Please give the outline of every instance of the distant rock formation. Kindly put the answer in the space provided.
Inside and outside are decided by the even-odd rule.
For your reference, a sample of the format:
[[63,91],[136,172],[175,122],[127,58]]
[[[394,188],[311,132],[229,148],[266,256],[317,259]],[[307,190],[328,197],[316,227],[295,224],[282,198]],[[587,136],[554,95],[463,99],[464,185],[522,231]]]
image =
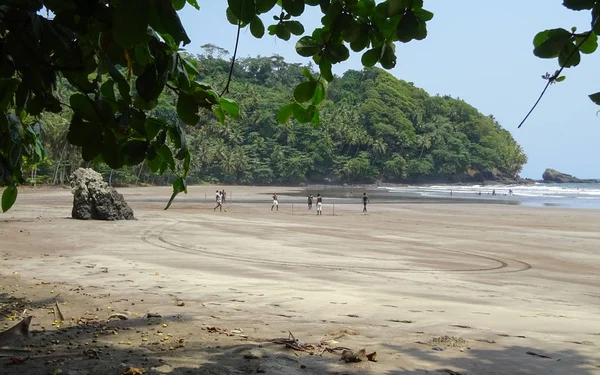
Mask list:
[[599,180],[580,179],[568,174],[563,173],[550,168],[545,170],[542,177],[544,182],[549,183],[595,183]]
[[84,220],[135,220],[133,211],[125,201],[123,196],[105,182],[100,174],[93,170],[88,168],[78,168],[70,177],[72,192],[74,196],[72,214],[72,218]]

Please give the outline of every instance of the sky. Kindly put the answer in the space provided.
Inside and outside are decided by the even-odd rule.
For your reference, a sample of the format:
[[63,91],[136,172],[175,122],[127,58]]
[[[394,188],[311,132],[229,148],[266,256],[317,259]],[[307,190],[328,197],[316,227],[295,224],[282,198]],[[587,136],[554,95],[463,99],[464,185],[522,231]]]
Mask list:
[[[436,15],[428,24],[428,37],[424,40],[398,45],[396,51],[398,58],[396,67],[390,71],[395,77],[411,82],[433,95],[438,94],[461,98],[486,115],[493,115],[513,136],[523,148],[529,159],[521,174],[522,177],[540,179],[545,168],[552,168],[582,178],[600,178],[600,107],[591,102],[587,96],[600,90],[600,81],[593,70],[593,66],[600,66],[600,49],[596,54],[583,56],[580,66],[563,71],[567,80],[551,87],[526,123],[518,130],[518,125],[537,99],[546,82],[540,77],[547,72],[553,73],[558,67],[558,61],[537,59],[533,54],[533,37],[538,31],[560,27],[567,29],[577,25],[579,31],[588,30],[591,16],[589,11],[575,12],[563,7],[560,0],[518,0],[496,1],[468,0],[453,1],[443,0],[424,0],[425,7]],[[225,14],[227,0],[199,0],[200,12],[188,5],[179,14],[192,42],[185,47],[189,53],[201,53],[203,44],[211,43],[230,51],[234,50],[236,27],[228,23]],[[286,42],[267,34],[261,39],[255,39],[247,29],[242,31],[238,53],[239,57],[281,55],[289,62],[307,63],[311,60],[297,55],[294,48],[297,38]],[[310,8],[301,18],[309,35],[320,23],[318,8]],[[347,61],[334,66],[334,73],[340,75],[346,70],[362,68],[359,54],[355,54]],[[278,13],[274,10],[264,20],[266,25],[273,23],[271,15]]]

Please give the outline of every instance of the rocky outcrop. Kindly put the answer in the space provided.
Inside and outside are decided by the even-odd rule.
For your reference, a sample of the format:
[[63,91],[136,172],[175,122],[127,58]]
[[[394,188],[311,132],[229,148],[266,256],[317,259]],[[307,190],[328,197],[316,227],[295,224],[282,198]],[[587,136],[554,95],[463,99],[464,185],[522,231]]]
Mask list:
[[568,174],[563,173],[550,168],[545,170],[543,174],[543,182],[550,183],[595,183],[599,180],[580,179]]
[[125,201],[122,195],[104,181],[101,175],[92,169],[84,168],[79,168],[70,177],[70,181],[74,198],[73,203],[72,218],[84,220],[135,220],[133,211]]

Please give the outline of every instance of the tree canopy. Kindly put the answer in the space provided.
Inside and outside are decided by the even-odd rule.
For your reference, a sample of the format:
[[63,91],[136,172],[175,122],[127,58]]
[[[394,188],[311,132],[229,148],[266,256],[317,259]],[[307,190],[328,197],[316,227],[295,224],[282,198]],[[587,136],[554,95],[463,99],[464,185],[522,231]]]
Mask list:
[[[191,42],[176,12],[187,6],[200,9],[196,0],[5,0],[0,7],[0,110],[0,186],[7,186],[2,195],[2,210],[7,211],[17,198],[17,184],[24,183],[23,166],[43,162],[46,150],[42,138],[47,130],[43,118],[63,112],[66,106],[72,111],[66,140],[70,144],[81,148],[81,157],[87,162],[104,163],[113,169],[145,163],[152,172],[162,173],[168,170],[175,175],[171,200],[180,192],[185,192],[192,157],[185,134],[185,125],[197,125],[207,113],[212,113],[223,125],[227,118],[240,118],[240,107],[229,95],[236,54],[234,50],[231,63],[225,69],[227,77],[223,90],[200,79],[202,67],[185,57],[180,49]],[[362,54],[362,63],[366,68],[378,64],[388,70],[396,65],[395,45],[427,37],[427,24],[434,15],[423,8],[422,0],[229,0],[225,19],[240,29],[248,27],[254,37],[261,38],[267,33],[288,41],[292,35],[301,36],[295,47],[299,55],[312,59],[319,71],[302,70],[303,78],[295,84],[291,100],[277,110],[277,120],[283,127],[291,120],[304,124],[319,124],[329,82],[333,82],[332,65],[345,61],[352,52]],[[560,66],[571,65],[578,50],[591,52],[597,23],[588,34],[548,32],[535,40],[537,50],[543,50],[542,57],[559,57]],[[308,6],[317,7],[323,15],[320,27],[308,33],[298,19]],[[156,110],[166,91],[176,98],[176,116],[163,117]],[[590,9],[596,21],[598,6],[597,1],[565,0],[565,5],[572,9]],[[60,97],[58,80],[66,80],[75,91],[66,101]],[[350,169],[364,169],[365,161],[357,160]],[[266,16],[272,16],[274,23],[265,27]],[[559,81],[557,75],[548,81]],[[395,167],[387,166],[391,174]],[[374,99],[373,105],[382,105]]]
[[[463,101],[446,96],[431,96],[411,83],[399,80],[379,68],[366,68],[361,71],[349,71],[331,83],[320,107],[320,125],[299,122],[293,119],[279,123],[277,110],[288,103],[296,86],[305,80],[306,71],[312,74],[311,66],[287,63],[279,56],[238,59],[231,84],[231,96],[239,105],[240,117],[220,123],[216,114],[202,113],[197,125],[183,127],[191,157],[187,179],[190,183],[217,182],[252,184],[295,184],[309,182],[366,183],[375,181],[398,182],[422,182],[475,181],[502,176],[514,178],[526,160],[524,153],[511,136],[491,117],[485,116]],[[53,131],[45,137],[47,155],[45,164],[23,169],[37,180],[59,183],[81,164],[78,149],[66,146],[61,140],[67,130],[72,111],[67,108],[57,117],[42,116],[45,122]],[[185,57],[200,67],[198,78],[209,84],[223,82],[229,75],[229,62],[225,60],[227,52],[215,46],[205,46],[205,54]],[[162,176],[155,177],[147,166],[125,167],[116,172],[96,162],[94,166],[115,184],[162,183],[173,181],[176,177],[168,171]],[[157,106],[148,114],[177,123],[177,96],[172,92],[166,91],[159,96]],[[76,89],[64,80],[59,83],[59,89],[66,98]]]

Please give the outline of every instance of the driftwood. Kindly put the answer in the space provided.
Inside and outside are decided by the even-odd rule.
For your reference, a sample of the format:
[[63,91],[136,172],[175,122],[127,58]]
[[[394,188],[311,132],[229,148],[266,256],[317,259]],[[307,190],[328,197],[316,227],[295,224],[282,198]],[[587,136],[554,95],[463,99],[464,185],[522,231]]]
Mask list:
[[54,310],[55,321],[59,323],[62,322],[64,322],[64,317],[60,309],[57,301],[55,301],[55,305]]
[[315,345],[304,343],[295,338],[295,337],[290,331],[288,337],[289,338],[279,338],[271,340],[272,343],[279,344],[283,344],[292,349],[300,351],[308,351],[313,350],[317,347]]
[[7,330],[0,332],[0,345],[9,345],[13,344],[20,339],[24,339],[29,337],[29,328],[31,321],[32,317],[28,316],[22,320],[17,324]]
[[302,342],[295,337],[290,331],[287,338],[278,338],[269,341],[276,344],[283,344],[290,348],[300,351],[312,351],[320,347],[322,350],[319,355],[321,356],[326,352],[337,354],[342,351],[340,360],[343,360],[348,363],[353,362],[369,361],[376,362],[377,352],[367,353],[365,348],[355,352],[349,348],[345,347],[330,347],[326,345],[336,343],[338,342],[334,340],[322,340],[320,343],[315,345]]

